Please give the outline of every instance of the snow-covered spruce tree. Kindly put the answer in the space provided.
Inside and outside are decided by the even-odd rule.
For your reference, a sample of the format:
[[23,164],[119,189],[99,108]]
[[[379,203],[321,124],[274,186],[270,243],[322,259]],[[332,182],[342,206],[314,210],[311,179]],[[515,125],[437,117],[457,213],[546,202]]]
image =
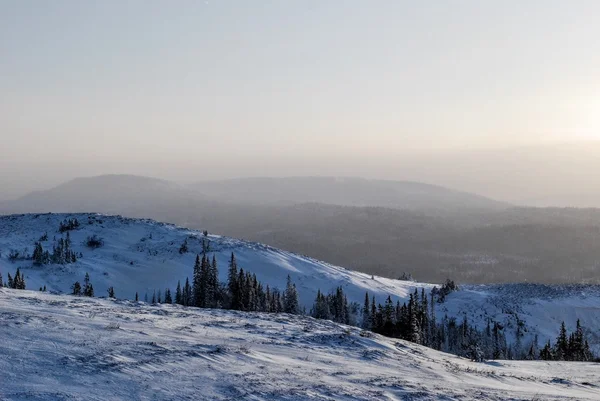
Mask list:
[[330,314],[328,302],[325,296],[318,289],[317,295],[315,301],[311,310],[311,316],[318,319],[323,319],[327,320],[330,319]]
[[156,304],[156,290],[154,290],[151,302],[152,304]]
[[25,290],[26,286],[24,274],[21,274],[20,269],[21,268],[17,268],[14,280],[13,281],[13,287],[14,289]]
[[207,295],[207,287],[209,271],[209,264],[208,259],[204,253],[201,260],[198,254],[196,260],[194,267],[193,288],[193,305],[197,307],[206,307]]
[[72,288],[72,295],[78,296],[82,295],[82,289],[81,284],[77,281],[72,285],[71,290]]
[[239,290],[238,275],[237,262],[234,254],[232,251],[231,256],[229,263],[228,272],[228,280],[227,285],[230,296],[230,302],[229,309],[239,309],[240,299]]
[[0,288],[2,288],[4,286],[3,281],[2,275],[0,271]]
[[107,290],[108,296],[110,298],[115,298],[115,294],[114,289],[111,285]]
[[544,360],[549,361],[554,359],[553,350],[549,339],[548,341],[545,346],[544,346],[540,352],[540,359]]
[[245,294],[246,294],[247,290],[246,275],[243,268],[240,268],[238,274],[238,280],[237,278],[238,287],[237,291],[238,295],[238,303],[231,309],[240,310],[245,310],[244,302],[247,298]]
[[362,322],[361,327],[366,330],[370,330],[372,327],[370,312],[370,300],[368,292],[366,292],[365,295],[365,299],[362,311]]
[[188,244],[187,237],[182,244],[179,249],[179,253],[182,254],[184,254],[188,252]]
[[[220,300],[220,296],[218,276],[218,267],[217,260],[214,254],[211,262],[208,267],[208,273],[206,295],[206,306],[212,308],[216,308],[221,304]],[[208,257],[207,262],[208,264]]]
[[556,344],[554,352],[555,359],[560,361],[567,360],[569,355],[568,342],[568,337],[565,322],[564,324],[564,320],[561,325],[559,335],[556,341]]
[[176,288],[175,301],[176,304],[183,304],[183,300],[182,293],[181,284],[179,280]]
[[164,303],[168,304],[172,304],[173,302],[170,289],[167,288],[166,290],[165,288]]
[[300,312],[298,294],[295,284],[293,284],[290,275],[288,275],[286,289],[284,295],[284,312],[291,314],[299,314]]
[[193,291],[189,281],[189,278],[186,278],[186,282],[184,288],[183,294],[184,302],[184,306],[193,306]]
[[83,291],[83,295],[89,297],[94,297],[94,291],[93,286],[90,281],[90,278],[89,273],[86,273],[84,279]]
[[45,264],[44,257],[44,251],[41,243],[40,242],[36,242],[34,248],[33,254],[32,256],[33,260],[33,264],[39,266]]

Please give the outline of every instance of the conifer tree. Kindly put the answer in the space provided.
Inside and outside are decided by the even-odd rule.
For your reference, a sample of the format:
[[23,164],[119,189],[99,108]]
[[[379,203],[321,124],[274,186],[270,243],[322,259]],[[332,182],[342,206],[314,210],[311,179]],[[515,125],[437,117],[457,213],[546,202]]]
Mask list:
[[284,295],[284,312],[292,314],[299,314],[300,311],[299,306],[298,292],[294,283],[293,285],[290,275],[288,275],[286,289]]
[[139,296],[137,291],[135,294],[135,302],[138,302],[139,300]]
[[[216,257],[213,253],[212,263],[208,265],[208,274],[206,296],[206,305],[212,308],[216,308],[220,302],[219,301],[219,290],[218,271],[218,267]],[[208,263],[208,257],[206,262]]]
[[362,311],[362,328],[366,330],[370,330],[371,328],[370,305],[369,295],[367,291],[365,294],[365,299]]
[[72,295],[79,296],[82,294],[82,290],[81,285],[77,280],[72,286]]
[[179,280],[176,289],[175,299],[175,303],[178,304],[182,305],[183,304],[182,293],[181,284]]
[[244,302],[247,298],[246,294],[247,290],[246,276],[243,268],[240,268],[237,281],[238,285],[237,293],[238,293],[238,303],[233,309],[240,310],[244,311],[246,306]]
[[108,296],[110,298],[115,298],[115,294],[114,289],[111,285],[107,290]]
[[560,361],[567,360],[569,352],[568,347],[568,337],[565,322],[564,324],[564,320],[561,325],[560,331],[556,343],[555,355],[555,359]]
[[88,297],[92,297],[94,296],[94,292],[93,287],[90,281],[90,277],[88,272],[85,274],[83,290],[83,295]]
[[202,280],[202,266],[204,263],[204,255],[201,262],[199,255],[197,255],[193,271],[193,305],[197,307],[203,306],[204,296],[204,292],[202,286],[203,285]]
[[235,256],[232,251],[231,256],[229,263],[228,274],[228,281],[227,285],[230,296],[231,302],[230,309],[239,309],[240,299],[239,288],[238,275],[237,264]]
[[184,288],[184,305],[187,306],[193,306],[193,293],[192,288],[189,282],[189,278],[186,278],[186,282]]

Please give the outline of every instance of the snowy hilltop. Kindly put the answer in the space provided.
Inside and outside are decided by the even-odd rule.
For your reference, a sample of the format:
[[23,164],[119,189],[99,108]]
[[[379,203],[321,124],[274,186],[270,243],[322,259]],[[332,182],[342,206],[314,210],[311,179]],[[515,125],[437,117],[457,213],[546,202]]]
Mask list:
[[56,295],[41,292],[0,289],[0,399],[13,400],[257,400],[457,400],[600,400],[596,365],[589,363],[530,361],[500,361],[477,363],[400,340],[391,339],[328,321],[286,314],[275,315],[183,307],[179,305],[151,305],[141,302]]
[[[436,285],[372,276],[264,245],[183,228],[155,221],[94,214],[29,214],[0,217],[0,273],[5,281],[19,269],[28,289],[45,288],[48,292],[72,293],[75,281],[83,285],[88,274],[97,296],[107,296],[110,290],[118,299],[148,300],[167,291],[174,294],[177,286],[192,278],[197,255],[205,254],[218,265],[218,281],[226,283],[228,279],[228,263],[233,252],[240,268],[256,276],[262,285],[276,291],[285,291],[288,276],[296,287],[301,308],[308,313],[315,307],[319,294],[333,294],[340,288],[351,307],[353,317],[347,323],[362,325],[365,320],[363,309],[366,293],[370,301],[383,305],[393,304],[399,317],[402,305],[422,294],[428,299]],[[496,358],[525,358],[528,351],[538,355],[548,340],[554,342],[558,336],[561,323],[565,322],[567,332],[574,332],[579,319],[591,349],[600,352],[600,289],[596,286],[548,286],[529,284],[462,286],[457,290],[433,299],[430,317],[436,315],[437,321],[453,327],[463,323],[489,337],[482,345],[488,348],[496,347]],[[434,340],[420,338],[419,342],[429,345]],[[492,331],[500,332],[495,334],[495,344],[491,344]],[[385,311],[374,311],[373,319]],[[447,351],[452,346],[445,344]]]

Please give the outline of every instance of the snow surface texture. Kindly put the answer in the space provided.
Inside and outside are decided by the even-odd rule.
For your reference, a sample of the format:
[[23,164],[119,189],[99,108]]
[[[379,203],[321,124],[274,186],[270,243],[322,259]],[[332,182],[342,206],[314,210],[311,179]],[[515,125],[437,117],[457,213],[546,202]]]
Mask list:
[[[113,285],[117,298],[133,299],[137,291],[141,301],[147,293],[150,299],[154,290],[175,289],[178,280],[184,282],[186,277],[191,277],[196,254],[201,253],[203,236],[201,232],[153,221],[92,214],[31,214],[0,217],[0,269],[5,281],[9,272],[13,275],[18,265],[25,273],[28,290],[46,285],[49,291],[68,293],[74,281],[82,281],[88,271],[97,296],[105,296],[108,287]],[[504,324],[509,343],[514,343],[517,325],[522,322],[523,337],[519,340],[527,349],[537,333],[540,347],[549,339],[555,340],[561,322],[565,320],[568,330],[573,330],[577,319],[581,319],[594,352],[600,353],[600,286],[552,286],[525,284],[461,286],[461,290],[449,295],[445,303],[437,306],[437,320],[447,315],[461,320],[466,315],[469,322],[483,328],[490,319]],[[424,288],[429,291],[434,285],[371,276],[264,245],[210,234],[210,256],[215,255],[218,261],[221,281],[226,281],[228,260],[233,251],[240,267],[255,274],[263,283],[283,290],[289,273],[299,290],[301,304],[309,310],[313,303],[318,289],[326,293],[341,285],[350,300],[362,304],[366,290],[382,304],[388,296],[404,302],[415,289]],[[48,232],[48,241],[43,242],[44,249],[52,250],[53,238],[59,239],[62,235],[58,232],[60,221],[76,217],[81,225],[79,229],[70,232],[74,249],[84,255],[75,264],[34,267],[31,261],[9,262],[8,255],[11,249],[33,251],[34,244],[44,233]],[[104,247],[90,250],[84,243],[86,238],[94,233],[104,239]],[[189,253],[181,255],[178,250],[187,237]]]
[[0,289],[0,400],[289,400],[600,400],[597,365],[589,363],[545,362],[500,362],[476,363],[409,343],[370,334],[366,336],[359,329],[307,317],[186,308],[176,305],[151,305],[129,301],[78,297],[27,291]]

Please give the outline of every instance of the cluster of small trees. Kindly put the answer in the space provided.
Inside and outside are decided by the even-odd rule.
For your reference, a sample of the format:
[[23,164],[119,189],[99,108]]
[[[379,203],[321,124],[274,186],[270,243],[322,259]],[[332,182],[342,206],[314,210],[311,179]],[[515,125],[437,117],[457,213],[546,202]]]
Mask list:
[[60,223],[59,228],[59,232],[62,233],[77,229],[80,225],[79,221],[75,218],[73,219],[66,219]]
[[339,323],[348,324],[352,324],[352,318],[351,309],[348,302],[347,297],[344,293],[342,287],[338,287],[335,291],[325,296],[320,290],[318,290],[316,299],[311,310],[311,316],[318,319],[322,319],[331,320]]
[[362,313],[363,317],[362,322],[362,327],[380,334],[390,337],[400,338],[427,346],[433,345],[433,335],[432,330],[435,325],[435,317],[434,308],[429,306],[428,298],[423,288],[420,297],[417,289],[414,293],[410,294],[409,302],[401,305],[398,300],[395,306],[389,295],[384,304],[377,304],[374,296],[371,300],[368,293],[365,294],[365,299]]
[[[445,352],[458,355],[479,361],[487,359],[510,359],[587,361],[594,359],[579,321],[576,330],[568,336],[565,325],[561,325],[560,333],[553,347],[549,342],[540,352],[537,337],[529,344],[522,344],[523,330],[523,322],[517,321],[514,344],[507,344],[505,328],[502,324],[489,320],[483,331],[469,324],[465,316],[460,323],[453,317],[446,316],[438,322],[435,313],[435,302],[446,296],[451,285],[444,290],[435,289],[427,296],[424,289],[410,294],[409,301],[401,305],[399,301],[394,305],[391,296],[387,298],[384,304],[377,304],[375,298],[370,298],[367,292],[362,312],[362,328],[390,337],[403,339]],[[314,313],[317,309],[323,310],[323,296],[319,293],[313,312],[313,317],[322,317],[320,313]]]
[[[90,281],[90,277],[88,273],[85,274],[83,287],[79,281],[76,281],[72,286],[72,295],[81,296],[94,297],[94,291],[93,286]],[[113,298],[114,296],[114,290],[113,292]]]
[[52,253],[43,249],[43,246],[40,241],[35,243],[34,251],[32,257],[34,265],[57,264],[66,264],[75,263],[78,257],[76,252],[72,248],[72,243],[69,232],[67,232],[66,239],[60,238],[53,246]]
[[583,329],[578,318],[575,331],[569,335],[564,322],[563,321],[554,347],[549,340],[540,353],[540,358],[544,360],[571,361],[591,361],[594,357],[590,349],[588,341],[585,337]]
[[212,262],[204,252],[201,258],[198,254],[194,267],[192,283],[187,278],[183,286],[178,282],[174,300],[176,304],[208,308],[219,308],[246,311],[252,311],[278,313],[282,312],[296,314],[300,313],[297,289],[289,276],[286,289],[283,293],[264,285],[257,279],[256,275],[238,268],[236,259],[233,252],[230,257],[227,283],[218,282],[219,273],[216,259],[213,255]]
[[24,274],[21,274],[20,270],[21,269],[17,268],[14,279],[9,272],[7,275],[7,283],[3,282],[2,275],[0,272],[0,287],[8,287],[6,288],[25,290],[26,288],[26,284]]

